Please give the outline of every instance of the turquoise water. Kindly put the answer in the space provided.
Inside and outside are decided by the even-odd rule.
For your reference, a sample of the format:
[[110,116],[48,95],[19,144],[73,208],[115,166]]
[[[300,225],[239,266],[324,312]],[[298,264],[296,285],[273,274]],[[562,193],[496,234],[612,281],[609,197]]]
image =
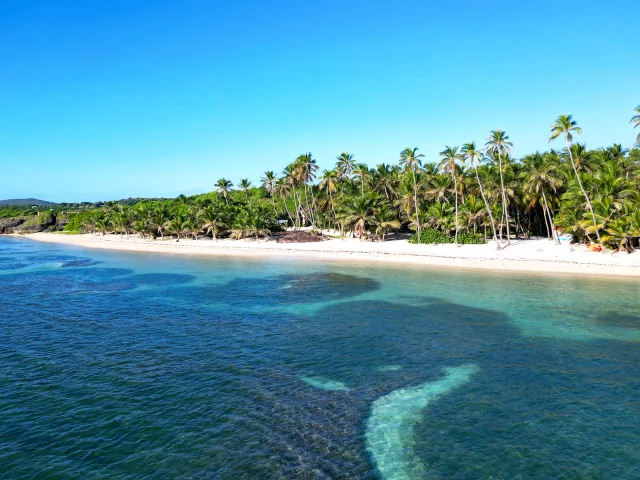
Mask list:
[[277,260],[194,258],[86,250],[0,237],[0,478],[157,478],[286,479],[559,478],[640,478],[640,283],[636,280],[487,273]]

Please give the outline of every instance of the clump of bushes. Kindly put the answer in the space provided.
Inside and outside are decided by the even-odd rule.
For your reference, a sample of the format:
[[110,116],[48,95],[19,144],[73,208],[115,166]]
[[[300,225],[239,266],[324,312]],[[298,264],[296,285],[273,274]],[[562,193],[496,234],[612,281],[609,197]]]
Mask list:
[[[430,228],[420,232],[420,237],[417,233],[413,235],[409,241],[409,243],[416,244],[451,244],[455,242],[455,237],[437,229]],[[486,242],[485,236],[479,233],[465,232],[459,232],[458,237],[458,244],[485,244]]]
[[459,232],[458,237],[458,244],[486,244],[486,239],[484,235],[479,233],[465,232]]
[[66,232],[78,232],[82,231],[84,224],[94,216],[97,210],[89,210],[78,213],[69,215],[69,223],[62,229]]
[[418,233],[414,234],[409,241],[409,243],[418,244],[446,244],[453,243],[454,239],[442,231],[431,228],[429,229],[421,230],[419,237]]

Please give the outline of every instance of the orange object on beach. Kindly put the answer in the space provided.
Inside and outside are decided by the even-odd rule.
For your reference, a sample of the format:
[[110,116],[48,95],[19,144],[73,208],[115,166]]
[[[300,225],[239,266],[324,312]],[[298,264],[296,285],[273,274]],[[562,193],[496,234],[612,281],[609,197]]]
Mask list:
[[591,251],[599,252],[602,251],[602,246],[598,244],[589,244],[588,247]]

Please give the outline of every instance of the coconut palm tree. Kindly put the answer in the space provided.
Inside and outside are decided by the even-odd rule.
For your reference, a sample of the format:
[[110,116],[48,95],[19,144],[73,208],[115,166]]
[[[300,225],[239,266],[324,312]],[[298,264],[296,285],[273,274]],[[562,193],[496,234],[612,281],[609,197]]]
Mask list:
[[369,168],[366,164],[362,163],[357,163],[353,168],[353,173],[355,178],[358,179],[361,187],[361,196],[364,197],[364,188],[368,178],[369,178]]
[[476,148],[475,142],[470,142],[463,145],[461,152],[465,161],[474,171],[479,190],[491,223],[493,239],[498,249],[500,245],[497,238],[495,223],[492,212],[484,192],[483,186],[479,176],[477,165],[483,157],[483,151]]
[[369,191],[365,197],[360,196],[346,197],[339,206],[338,213],[338,218],[341,223],[354,232],[358,233],[361,242],[367,238],[367,232],[369,227],[375,224],[374,211],[379,205],[380,201],[378,196]]
[[391,229],[399,229],[401,224],[397,218],[396,212],[395,212],[385,203],[374,209],[373,214],[373,222],[376,228],[376,234],[384,243],[387,232]]
[[336,215],[335,206],[334,202],[333,195],[337,190],[337,184],[339,177],[338,173],[335,169],[331,170],[327,170],[325,169],[322,174],[320,178],[320,188],[325,191],[328,197],[330,205],[332,210],[334,222],[335,223],[336,219]]
[[425,193],[427,200],[434,201],[437,203],[449,203],[448,193],[453,193],[452,177],[441,173],[433,177],[428,188]]
[[217,236],[228,229],[228,225],[225,213],[217,206],[210,205],[204,208],[200,213],[198,217],[199,219],[201,228],[207,233],[211,233],[214,241],[217,241]]
[[453,147],[446,146],[444,150],[440,154],[442,160],[438,166],[438,168],[448,173],[452,176],[454,182],[455,202],[455,233],[454,240],[456,247],[458,244],[458,232],[459,228],[458,205],[458,192],[457,171],[456,173],[457,166],[456,162],[461,159],[461,155],[457,146]]
[[418,237],[420,237],[421,226],[420,224],[418,203],[417,196],[417,174],[421,166],[421,160],[419,160],[425,156],[422,154],[418,154],[418,147],[410,148],[406,147],[400,154],[399,166],[406,172],[411,171],[413,179],[414,195],[415,221],[416,224]]
[[[634,125],[634,128],[640,126],[640,105],[633,110],[636,115],[635,115],[631,118],[630,123]],[[640,132],[637,137],[636,141],[640,143]]]
[[228,203],[228,197],[233,186],[232,182],[224,178],[222,178],[217,181],[216,186],[216,192],[225,199],[225,203],[229,204]]
[[[301,225],[301,216],[300,214],[301,206],[296,195],[296,189],[299,189],[300,185],[300,181],[297,167],[293,163],[286,166],[283,170],[283,183],[287,187],[282,186],[279,191],[283,192],[290,193],[294,204],[294,211],[295,215],[294,226],[298,229]],[[286,207],[286,196],[284,201]]]
[[247,232],[251,235],[255,236],[257,242],[259,242],[259,237],[269,235],[271,234],[268,218],[264,208],[258,205],[249,205],[249,206],[245,213],[245,220],[244,224]]
[[598,225],[594,211],[589,197],[583,186],[573,154],[571,147],[574,134],[580,135],[582,132],[581,128],[577,126],[577,122],[573,120],[572,115],[562,114],[556,120],[550,127],[551,135],[549,141],[550,142],[562,135],[565,136],[566,147],[570,158],[571,164],[580,188],[583,194],[592,217],[594,230],[599,243],[602,243],[598,229]]
[[274,195],[276,187],[277,178],[276,174],[272,171],[267,171],[261,179],[261,186],[266,190],[269,197],[271,198],[273,207],[274,215],[277,215]]
[[[486,227],[486,223],[483,222],[484,216],[484,209],[475,195],[469,194],[466,199],[462,207],[463,217],[465,218],[466,228],[473,227],[473,233],[476,234],[478,225],[482,223]],[[486,228],[485,229],[485,238],[486,236]]]
[[245,198],[247,202],[248,200],[248,191],[252,186],[252,184],[248,179],[244,178],[245,179],[241,179],[241,180],[238,186],[239,186],[241,190],[245,193]]
[[189,222],[185,215],[180,213],[176,214],[170,222],[168,228],[170,232],[177,235],[177,241],[179,241],[181,235],[185,235],[189,232],[190,228]]
[[150,215],[150,224],[160,235],[163,240],[164,238],[164,232],[166,228],[167,223],[170,219],[170,213],[168,208],[166,204],[158,204],[152,211]]
[[[513,146],[513,143],[509,141],[509,137],[506,132],[500,129],[490,131],[490,134],[485,145],[487,153],[498,159],[501,186],[502,208],[503,216],[506,220],[507,238],[507,245],[510,245],[510,238],[509,219],[506,195],[505,192],[503,172],[503,158],[509,155]],[[502,229],[500,229],[500,239],[502,239]]]
[[305,197],[305,203],[307,207],[309,219],[313,227],[315,224],[315,213],[314,211],[315,199],[313,195],[313,190],[311,191],[312,201],[310,205],[308,198],[308,184],[313,182],[315,178],[315,173],[318,168],[317,164],[311,153],[306,153],[299,156],[294,163],[296,175],[300,184],[303,185]]
[[[560,243],[554,229],[554,224],[549,202],[546,193],[555,194],[558,188],[562,185],[562,181],[557,174],[557,163],[546,161],[544,157],[538,153],[525,157],[522,163],[523,169],[520,173],[520,177],[523,182],[523,189],[528,198],[528,204],[529,208],[533,207],[538,203],[542,205],[543,215],[548,232],[559,245]],[[542,196],[542,202],[539,201]]]
[[355,165],[354,155],[350,154],[347,152],[342,152],[337,158],[336,169],[338,173],[338,177],[341,178],[345,177],[350,178]]
[[384,195],[389,202],[393,202],[395,200],[397,184],[398,184],[398,166],[389,165],[382,163],[384,164],[379,164],[373,172],[373,190]]
[[289,209],[287,202],[288,196],[291,191],[292,187],[290,183],[288,183],[286,178],[281,178],[276,181],[274,189],[274,194],[281,198],[286,212],[291,222],[292,227],[296,225],[294,218]]

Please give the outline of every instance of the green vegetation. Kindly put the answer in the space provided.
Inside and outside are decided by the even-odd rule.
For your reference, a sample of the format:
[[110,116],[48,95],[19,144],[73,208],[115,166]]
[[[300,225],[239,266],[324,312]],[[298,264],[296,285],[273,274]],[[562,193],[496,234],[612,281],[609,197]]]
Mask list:
[[[459,146],[448,146],[441,152],[439,162],[428,162],[416,147],[403,149],[393,164],[381,164],[372,169],[347,152],[338,155],[335,168],[318,173],[316,161],[310,153],[302,154],[284,169],[280,177],[272,171],[265,172],[258,188],[246,179],[241,179],[236,190],[230,180],[222,178],[215,183],[215,191],[207,194],[158,201],[110,202],[96,209],[73,215],[67,231],[82,229],[89,232],[131,234],[163,238],[169,234],[178,238],[227,235],[233,238],[260,237],[278,229],[278,219],[295,228],[309,226],[316,230],[336,229],[341,236],[352,235],[364,240],[384,241],[393,232],[416,232],[411,241],[415,243],[447,243],[466,244],[485,243],[487,237],[494,239],[498,248],[507,247],[513,238],[539,236],[558,242],[556,231],[573,234],[576,241],[601,243],[610,249],[632,251],[640,245],[640,149],[628,150],[619,145],[592,150],[574,140],[582,132],[571,115],[560,115],[550,128],[550,141],[560,137],[565,143],[564,149],[535,152],[516,160],[511,154],[513,144],[505,130],[490,131],[483,150],[473,142]],[[631,122],[639,124],[638,115]]]
[[[420,234],[416,233],[409,239],[409,243],[416,244],[451,244],[456,243],[456,238],[440,230],[432,228],[428,228],[421,231]],[[485,244],[486,240],[483,234],[465,231],[458,234],[457,242],[459,245],[472,244]]]
[[38,215],[28,218],[22,225],[22,227],[34,226],[39,225],[55,222],[55,218],[52,213],[46,212],[48,213],[42,213]]
[[28,217],[32,216],[37,215],[38,209],[25,206],[12,206],[0,206],[0,219],[5,218],[24,217]]

